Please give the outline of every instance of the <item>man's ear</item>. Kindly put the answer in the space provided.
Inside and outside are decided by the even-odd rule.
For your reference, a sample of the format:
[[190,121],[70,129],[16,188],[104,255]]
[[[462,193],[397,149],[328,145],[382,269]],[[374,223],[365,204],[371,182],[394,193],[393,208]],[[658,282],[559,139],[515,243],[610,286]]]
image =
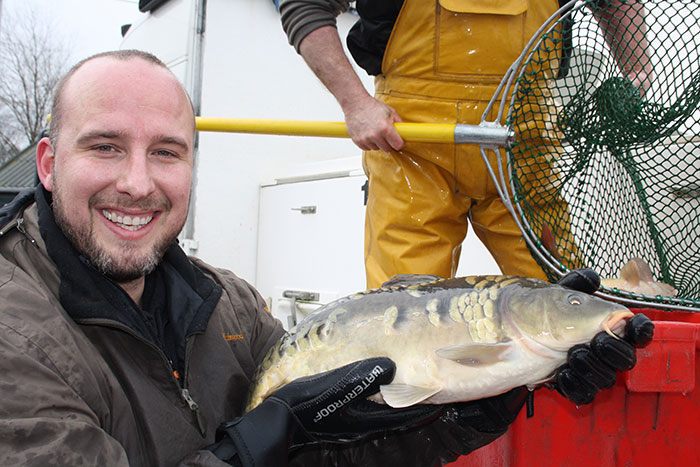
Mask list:
[[52,143],[48,137],[44,137],[38,142],[36,152],[36,164],[38,176],[45,189],[50,192],[52,191],[52,183],[53,179],[52,175],[54,160],[54,152]]

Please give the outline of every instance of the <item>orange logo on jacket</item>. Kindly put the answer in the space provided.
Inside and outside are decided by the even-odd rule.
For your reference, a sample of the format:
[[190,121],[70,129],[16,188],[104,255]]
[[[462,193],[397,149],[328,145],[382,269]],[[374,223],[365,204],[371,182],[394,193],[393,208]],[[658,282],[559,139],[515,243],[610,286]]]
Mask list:
[[238,334],[224,333],[223,336],[226,341],[242,340],[243,339],[243,335],[242,334]]

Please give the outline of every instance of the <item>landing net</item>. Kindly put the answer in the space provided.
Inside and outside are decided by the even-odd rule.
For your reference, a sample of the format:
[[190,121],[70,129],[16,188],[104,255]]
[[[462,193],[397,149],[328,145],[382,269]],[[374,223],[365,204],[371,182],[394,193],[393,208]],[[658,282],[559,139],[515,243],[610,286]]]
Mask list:
[[[646,295],[603,287],[602,292],[633,304],[692,309],[700,308],[700,27],[700,3],[696,1],[649,1],[620,5],[617,16],[601,2],[571,2],[548,23],[504,79],[505,89],[513,89],[506,124],[516,131],[515,143],[507,149],[508,163],[499,169],[504,191],[511,191],[514,211],[533,253],[553,281],[572,268],[592,267],[604,277],[618,277],[621,269],[631,258],[641,258],[649,264],[655,280],[676,287],[678,296]],[[632,13],[643,5],[646,15],[641,36]],[[636,81],[630,70],[646,70],[650,78]],[[606,37],[604,23],[612,21],[617,32]]]

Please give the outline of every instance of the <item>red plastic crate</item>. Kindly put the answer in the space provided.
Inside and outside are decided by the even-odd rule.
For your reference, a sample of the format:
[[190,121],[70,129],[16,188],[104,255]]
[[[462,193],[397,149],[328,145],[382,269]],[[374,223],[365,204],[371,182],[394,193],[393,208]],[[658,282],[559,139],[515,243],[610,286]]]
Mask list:
[[634,369],[620,376],[615,387],[599,393],[593,404],[578,407],[554,392],[543,388],[536,391],[534,400],[535,416],[528,419],[524,409],[506,434],[494,442],[452,463],[451,467],[466,466],[502,467],[521,466],[610,466],[700,466],[700,392],[695,386],[700,377],[700,313],[675,312],[647,309],[633,311],[644,313],[655,322],[655,337],[649,346],[637,352],[638,362]]

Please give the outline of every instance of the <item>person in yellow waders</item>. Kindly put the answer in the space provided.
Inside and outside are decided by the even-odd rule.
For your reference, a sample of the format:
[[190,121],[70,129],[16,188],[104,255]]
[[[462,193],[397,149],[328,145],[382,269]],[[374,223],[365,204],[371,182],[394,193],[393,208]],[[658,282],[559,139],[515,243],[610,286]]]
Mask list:
[[[487,105],[509,65],[517,58],[532,35],[560,6],[557,0],[478,0],[358,0],[356,6],[361,19],[349,34],[348,45],[356,61],[371,74],[375,74],[375,100],[367,93],[343,52],[335,26],[335,16],[348,8],[347,2],[340,0],[281,0],[280,5],[283,26],[293,45],[341,104],[352,140],[364,151],[363,162],[369,185],[365,232],[365,257],[368,288],[376,287],[395,274],[418,273],[449,277],[455,274],[469,219],[475,232],[491,253],[503,273],[546,279],[545,274],[532,257],[514,220],[500,198],[476,145],[404,142],[392,126],[397,121],[478,124]],[[561,201],[551,209],[566,216],[567,209]],[[635,16],[643,16],[643,6],[629,7]]]

